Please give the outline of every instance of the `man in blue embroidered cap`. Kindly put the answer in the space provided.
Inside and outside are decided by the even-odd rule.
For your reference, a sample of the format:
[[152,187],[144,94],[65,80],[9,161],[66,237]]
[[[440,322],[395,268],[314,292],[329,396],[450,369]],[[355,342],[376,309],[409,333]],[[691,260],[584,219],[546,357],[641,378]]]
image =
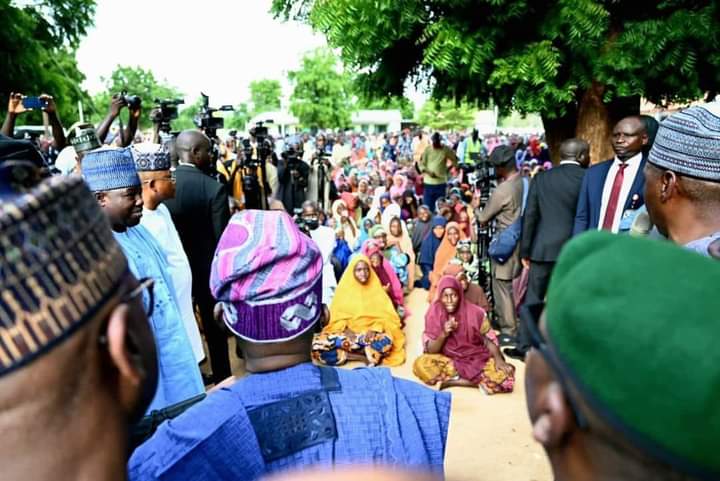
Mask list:
[[235,335],[242,351],[248,376],[230,386],[214,392],[171,422],[163,423],[153,437],[135,451],[129,463],[130,480],[254,480],[266,474],[295,467],[370,464],[422,469],[442,473],[450,408],[450,394],[434,391],[413,382],[393,378],[386,367],[349,370],[314,366],[311,361],[311,343],[322,322],[322,256],[313,240],[302,232],[285,212],[245,210],[234,216],[220,239],[213,263],[210,283],[213,295],[221,302],[224,322]]
[[128,259],[130,270],[139,278],[152,278],[154,282],[152,309],[149,319],[155,336],[159,365],[159,380],[157,392],[149,409],[159,409],[182,402],[205,391],[191,345],[183,325],[166,259],[161,247],[148,231],[139,224],[142,214],[143,204],[141,182],[138,176],[130,149],[107,149],[90,152],[83,158],[82,169],[83,177],[110,221],[114,236]]
[[197,362],[201,362],[205,356],[202,341],[193,309],[192,292],[192,273],[188,259],[168,209],[162,202],[175,197],[175,185],[174,168],[171,168],[170,153],[164,145],[150,143],[133,144],[131,149],[139,176],[142,182],[143,211],[140,224],[148,230],[158,242],[166,257],[180,313]]
[[645,169],[645,198],[650,219],[660,232],[674,242],[708,257],[708,246],[720,237],[720,103],[715,102],[689,108],[670,116],[661,123]]
[[[125,257],[112,235],[107,219],[80,178],[54,177],[2,199],[0,203],[0,415],[0,461],[3,480],[88,479],[105,481],[125,479],[124,465],[127,458],[128,427],[143,415],[155,392],[157,377],[156,353],[143,302],[143,292],[150,288],[147,282],[139,283],[129,271]],[[0,178],[0,190],[9,191],[6,187]]]

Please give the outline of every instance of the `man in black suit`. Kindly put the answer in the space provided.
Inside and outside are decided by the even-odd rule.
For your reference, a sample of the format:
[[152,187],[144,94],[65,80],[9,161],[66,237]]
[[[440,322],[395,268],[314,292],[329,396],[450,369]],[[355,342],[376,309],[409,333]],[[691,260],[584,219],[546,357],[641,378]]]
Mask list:
[[208,346],[212,371],[212,379],[216,384],[231,375],[227,339],[224,329],[214,320],[213,311],[215,303],[210,291],[209,282],[212,261],[218,241],[226,226],[230,217],[227,193],[224,187],[207,174],[212,165],[210,155],[212,147],[210,139],[198,130],[186,130],[177,137],[175,146],[180,163],[176,171],[176,197],[166,202],[189,260],[193,278],[192,291],[202,322]]
[[[589,143],[579,139],[569,139],[562,143],[560,149],[560,165],[548,171],[539,173],[533,180],[530,187],[523,222],[522,235],[520,243],[520,255],[523,266],[530,269],[525,303],[534,304],[544,300],[552,271],[562,247],[572,237],[577,202],[586,169],[589,163]],[[523,357],[529,346],[528,332],[525,323],[530,321],[521,318],[518,342],[515,350],[505,350],[512,357]]]

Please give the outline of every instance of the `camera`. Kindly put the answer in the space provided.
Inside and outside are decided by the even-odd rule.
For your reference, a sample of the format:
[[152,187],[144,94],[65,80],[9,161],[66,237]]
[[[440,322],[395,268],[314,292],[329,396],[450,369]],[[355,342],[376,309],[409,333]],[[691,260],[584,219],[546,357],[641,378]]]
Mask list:
[[217,137],[217,130],[224,128],[224,119],[221,117],[216,117],[214,114],[219,111],[231,111],[235,109],[230,105],[224,105],[219,108],[213,108],[209,106],[209,96],[208,96],[201,92],[201,96],[203,100],[199,114],[194,118],[194,122],[197,127],[203,131],[206,135],[212,139]]
[[301,160],[297,152],[293,146],[291,146],[281,154],[283,159],[291,173],[295,185],[301,189],[307,188],[307,179],[301,172]]
[[127,91],[123,90],[120,95],[130,109],[137,110],[141,105],[141,98],[136,95],[127,95]]
[[153,113],[152,121],[159,124],[159,131],[169,133],[170,131],[170,122],[173,120],[178,118],[178,105],[184,104],[184,99],[159,99],[155,98],[154,102],[157,108]]

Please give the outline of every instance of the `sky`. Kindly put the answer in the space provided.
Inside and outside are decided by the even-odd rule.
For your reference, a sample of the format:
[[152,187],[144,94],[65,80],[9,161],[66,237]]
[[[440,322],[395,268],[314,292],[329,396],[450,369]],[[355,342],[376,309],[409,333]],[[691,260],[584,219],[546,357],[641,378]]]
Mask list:
[[105,89],[101,77],[108,77],[117,65],[139,66],[152,70],[156,78],[165,80],[185,94],[186,103],[192,103],[202,91],[210,96],[211,107],[248,101],[249,94],[248,87],[252,80],[268,78],[281,80],[284,84],[284,94],[289,96],[290,88],[285,79],[288,71],[298,69],[303,53],[326,44],[324,37],[313,32],[308,26],[294,22],[285,23],[273,18],[269,12],[271,0],[206,0],[202,1],[164,0],[97,0],[95,24],[81,43],[77,55],[79,67],[86,77],[84,86],[93,94]]

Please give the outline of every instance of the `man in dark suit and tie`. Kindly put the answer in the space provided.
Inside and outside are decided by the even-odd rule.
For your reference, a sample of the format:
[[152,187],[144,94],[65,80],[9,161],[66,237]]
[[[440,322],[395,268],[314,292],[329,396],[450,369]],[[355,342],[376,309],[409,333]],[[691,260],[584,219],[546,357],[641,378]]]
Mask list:
[[[528,286],[525,300],[525,304],[535,304],[544,300],[553,268],[563,246],[572,237],[577,202],[583,180],[589,161],[589,143],[579,139],[567,139],[560,145],[560,163],[558,167],[538,174],[531,183],[523,220],[522,236],[520,242],[520,254],[523,266],[529,269]],[[524,319],[521,310],[519,334],[515,349],[508,349],[504,352],[512,357],[523,359],[529,347],[529,334],[525,323],[533,320]]]
[[215,301],[210,292],[209,281],[212,261],[218,241],[226,226],[230,217],[227,193],[223,186],[206,173],[211,165],[210,153],[212,148],[211,140],[201,132],[196,130],[186,130],[179,135],[175,144],[180,163],[176,171],[176,198],[165,202],[171,214],[189,261],[193,277],[192,290],[194,300],[198,308],[207,342],[212,371],[212,381],[218,383],[231,375],[226,332],[214,319],[213,313]]
[[645,124],[640,117],[632,116],[623,119],[614,126],[612,137],[612,145],[615,152],[615,158],[592,166],[586,171],[578,200],[573,235],[577,235],[588,230],[601,229],[616,233],[630,229],[630,221],[621,223],[624,218],[629,216],[644,204],[643,192],[644,188],[644,179],[643,170],[647,157],[643,150],[648,141]]

